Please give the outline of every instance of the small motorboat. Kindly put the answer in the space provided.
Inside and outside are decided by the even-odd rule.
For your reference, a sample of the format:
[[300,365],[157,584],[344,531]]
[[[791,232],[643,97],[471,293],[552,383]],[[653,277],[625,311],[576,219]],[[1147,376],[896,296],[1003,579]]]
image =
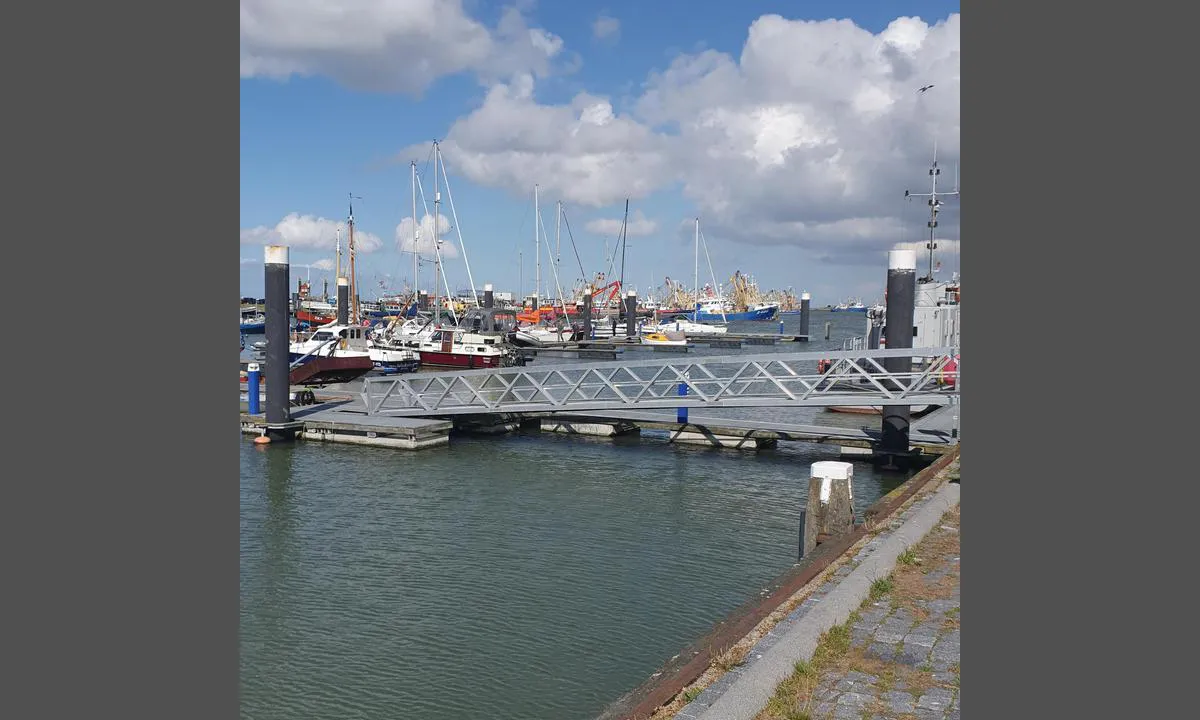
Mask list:
[[647,345],[687,346],[688,342],[686,337],[683,333],[665,332],[652,332],[641,335],[641,343]]

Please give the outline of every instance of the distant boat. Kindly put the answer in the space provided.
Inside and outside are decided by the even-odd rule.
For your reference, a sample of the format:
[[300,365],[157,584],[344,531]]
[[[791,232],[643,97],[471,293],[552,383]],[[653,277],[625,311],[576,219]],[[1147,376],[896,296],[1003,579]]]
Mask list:
[[240,316],[240,332],[243,334],[261,334],[265,332],[265,316],[260,313],[252,315],[248,315],[244,314]]
[[836,312],[854,312],[867,313],[867,306],[862,303],[861,301],[856,299],[852,301],[845,301],[831,308],[831,311]]
[[303,310],[297,310],[295,316],[297,321],[306,323],[310,326],[316,326],[330,323],[336,320],[334,316]]
[[710,300],[703,303],[698,303],[692,317],[696,322],[707,323],[742,321],[762,321],[771,320],[778,312],[780,306],[776,303],[758,303],[741,312],[732,312],[728,304],[720,300]]

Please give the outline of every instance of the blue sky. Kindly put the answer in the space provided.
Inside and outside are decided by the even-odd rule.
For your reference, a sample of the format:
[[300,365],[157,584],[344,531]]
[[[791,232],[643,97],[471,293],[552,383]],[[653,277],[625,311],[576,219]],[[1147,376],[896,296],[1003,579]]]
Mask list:
[[[934,139],[943,171],[940,189],[950,189],[958,156],[958,2],[522,2],[514,4],[425,0],[293,4],[283,0],[242,0],[241,157],[241,287],[244,294],[261,294],[263,243],[290,244],[293,277],[311,277],[315,291],[333,282],[334,226],[346,219],[348,194],[355,194],[356,234],[366,243],[357,259],[361,294],[405,289],[412,280],[412,257],[397,244],[411,237],[410,161],[416,159],[432,209],[431,141],[440,139],[458,221],[447,240],[465,246],[476,287],[533,291],[533,183],[541,184],[541,216],[554,243],[554,202],[560,198],[586,273],[606,270],[605,244],[614,247],[627,194],[632,220],[626,255],[626,281],[643,293],[667,276],[692,284],[693,244],[688,218],[699,217],[717,280],[724,283],[736,269],[754,276],[762,287],[809,290],[819,306],[856,295],[871,301],[883,293],[887,250],[906,242],[924,243],[928,207],[902,198],[905,189],[926,193]],[[949,197],[939,225],[939,259],[948,270],[957,268],[958,200]],[[469,285],[461,250],[449,249],[445,272],[453,288]],[[568,288],[581,274],[564,228],[560,280]],[[548,256],[542,255],[543,292],[555,292]],[[455,226],[443,187],[442,227]],[[428,289],[433,273],[423,265],[420,284]],[[702,254],[701,283],[710,279]]]

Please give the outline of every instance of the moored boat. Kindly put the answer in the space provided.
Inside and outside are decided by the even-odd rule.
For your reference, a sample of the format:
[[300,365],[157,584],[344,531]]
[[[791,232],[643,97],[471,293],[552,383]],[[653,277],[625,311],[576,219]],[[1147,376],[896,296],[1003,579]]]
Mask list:
[[656,325],[644,326],[643,333],[660,332],[668,332],[672,331],[680,333],[699,334],[724,334],[728,331],[726,326],[717,324],[693,321],[688,315],[680,314],[664,319]]
[[426,335],[420,337],[417,348],[422,366],[429,366],[474,369],[484,368],[509,367],[524,364],[524,359],[510,340],[517,327],[517,313],[511,309],[495,308],[471,308],[457,326],[436,326]]
[[316,328],[309,336],[298,338],[289,344],[289,361],[293,363],[313,357],[368,357],[375,368],[392,372],[412,372],[420,367],[419,355],[410,349],[377,347],[370,341],[367,327],[331,323]]
[[650,345],[685,346],[688,344],[686,336],[681,333],[671,332],[652,332],[641,335],[641,344]]

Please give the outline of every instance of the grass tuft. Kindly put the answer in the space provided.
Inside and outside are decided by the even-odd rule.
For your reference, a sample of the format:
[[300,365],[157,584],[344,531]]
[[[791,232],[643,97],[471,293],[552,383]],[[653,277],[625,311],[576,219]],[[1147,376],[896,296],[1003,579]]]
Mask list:
[[872,584],[870,590],[870,599],[877,600],[891,591],[895,584],[890,576],[882,578],[876,579]]

